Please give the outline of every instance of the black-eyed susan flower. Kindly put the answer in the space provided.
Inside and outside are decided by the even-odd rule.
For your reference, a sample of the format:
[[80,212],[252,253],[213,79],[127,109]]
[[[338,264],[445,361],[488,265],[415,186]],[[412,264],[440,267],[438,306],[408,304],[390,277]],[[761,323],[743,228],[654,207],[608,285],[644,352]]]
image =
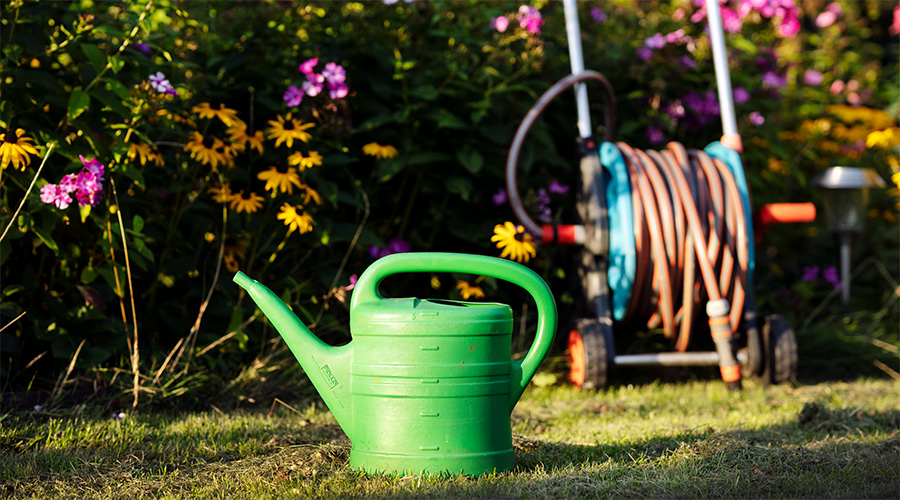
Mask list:
[[248,146],[253,149],[256,149],[259,153],[263,153],[264,149],[263,145],[264,137],[262,131],[257,131],[252,135],[248,134],[247,129],[247,124],[239,120],[232,126],[227,129],[228,138],[234,149],[239,152],[244,152]]
[[133,162],[137,159],[141,165],[144,166],[149,162],[161,166],[165,163],[161,155],[153,148],[150,145],[142,143],[130,143],[127,158]]
[[375,142],[371,142],[363,146],[362,150],[364,154],[375,157],[379,159],[392,158],[397,156],[398,152],[396,148],[390,145],[381,145]]
[[213,200],[219,203],[229,203],[234,195],[231,190],[229,183],[222,183],[222,184],[211,186],[207,191],[207,193],[212,195]]
[[457,283],[456,288],[460,293],[461,297],[466,300],[471,297],[478,298],[484,298],[485,296],[483,289],[464,280],[459,280]]
[[304,203],[309,203],[311,199],[318,205],[323,205],[323,200],[320,194],[315,190],[308,185],[303,183],[301,183],[300,187],[305,190],[304,199]]
[[227,267],[230,272],[236,272],[238,268],[237,258],[243,259],[245,257],[246,249],[246,243],[238,236],[227,234],[225,236],[223,254],[223,259]]
[[517,226],[508,221],[503,224],[499,224],[494,227],[494,234],[490,240],[496,243],[497,248],[503,250],[500,256],[502,258],[508,258],[517,262],[528,262],[528,260],[536,255],[536,246],[530,234],[527,233],[522,225]]
[[5,170],[10,163],[14,169],[20,169],[24,171],[31,161],[30,154],[37,155],[37,151],[31,143],[33,139],[24,136],[26,132],[20,128],[14,131],[8,130],[4,133],[0,133],[0,167]]
[[254,213],[261,208],[264,198],[248,190],[245,194],[243,190],[233,195],[229,201],[229,207],[239,213],[243,212]]
[[238,120],[237,113],[234,109],[226,108],[223,104],[219,104],[218,108],[214,108],[207,102],[205,102],[193,107],[191,111],[198,114],[199,117],[208,119],[217,118],[227,127],[232,127]]
[[266,130],[266,134],[269,139],[276,139],[276,148],[283,143],[289,147],[293,147],[293,141],[296,139],[305,143],[308,142],[312,135],[305,130],[316,126],[312,123],[304,123],[302,120],[291,117],[291,113],[288,113],[284,116],[278,115],[277,120],[268,120],[270,127]]
[[283,221],[288,228],[290,233],[296,230],[302,235],[312,230],[313,224],[313,220],[311,216],[303,210],[303,205],[293,205],[289,203],[284,203],[277,216],[278,219]]
[[289,194],[293,194],[293,186],[302,187],[297,170],[295,167],[288,167],[282,164],[270,167],[268,170],[258,173],[257,177],[266,182],[265,187],[266,191],[273,191],[273,196],[276,189]]
[[301,172],[309,168],[322,165],[323,161],[323,157],[316,151],[310,151],[308,157],[299,151],[297,151],[290,155],[287,160],[290,165],[298,166]]
[[233,165],[233,155],[232,151],[221,139],[211,136],[203,137],[199,132],[193,131],[184,149],[190,153],[192,158],[196,159],[205,165],[208,165],[215,169],[221,164],[229,166]]

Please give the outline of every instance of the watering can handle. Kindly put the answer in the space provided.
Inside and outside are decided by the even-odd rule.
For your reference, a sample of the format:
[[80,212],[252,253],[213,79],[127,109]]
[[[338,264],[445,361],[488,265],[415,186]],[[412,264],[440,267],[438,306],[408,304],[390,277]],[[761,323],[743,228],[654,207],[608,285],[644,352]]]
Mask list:
[[378,290],[379,284],[387,277],[394,274],[416,272],[449,272],[466,273],[489,276],[507,281],[523,288],[530,293],[535,301],[538,312],[538,327],[534,342],[523,359],[514,361],[512,371],[510,412],[514,407],[552,345],[557,323],[557,314],[555,301],[548,286],[535,272],[519,264],[498,258],[475,255],[450,253],[432,253],[406,253],[389,255],[378,260],[363,273],[356,284],[351,299],[351,311],[359,304],[376,301],[383,299]]

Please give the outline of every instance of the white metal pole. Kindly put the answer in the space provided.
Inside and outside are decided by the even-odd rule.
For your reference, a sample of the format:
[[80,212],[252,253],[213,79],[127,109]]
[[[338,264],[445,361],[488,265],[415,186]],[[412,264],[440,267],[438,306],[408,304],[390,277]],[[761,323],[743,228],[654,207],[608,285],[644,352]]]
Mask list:
[[[566,22],[567,35],[572,75],[578,75],[585,71],[577,9],[577,0],[564,0],[564,11]],[[591,137],[591,128],[587,90],[584,82],[575,84],[577,112],[578,121],[577,125],[581,139]]]
[[722,17],[718,0],[706,0],[706,6],[714,64],[716,75],[718,95],[723,129],[723,137],[732,140],[737,140],[739,145],[740,141],[737,129],[732,91],[725,43]]

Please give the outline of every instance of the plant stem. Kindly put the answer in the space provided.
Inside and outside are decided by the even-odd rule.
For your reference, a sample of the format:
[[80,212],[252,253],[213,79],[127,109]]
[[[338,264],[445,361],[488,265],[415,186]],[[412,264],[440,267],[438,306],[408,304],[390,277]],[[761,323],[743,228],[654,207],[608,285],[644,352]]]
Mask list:
[[28,188],[12,218],[0,236],[0,242],[1,242],[11,227],[26,201],[50,154],[55,144],[51,143],[48,148],[40,165]]

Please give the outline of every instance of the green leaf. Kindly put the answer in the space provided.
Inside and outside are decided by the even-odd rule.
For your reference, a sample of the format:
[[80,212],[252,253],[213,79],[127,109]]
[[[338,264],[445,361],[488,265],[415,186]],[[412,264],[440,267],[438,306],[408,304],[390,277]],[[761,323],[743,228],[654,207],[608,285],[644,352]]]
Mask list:
[[31,227],[31,229],[38,237],[42,242],[56,254],[59,254],[59,249],[57,244],[50,235],[48,231],[38,226]]
[[465,201],[469,201],[472,188],[472,184],[470,180],[464,177],[455,176],[448,179],[446,183],[447,188],[451,193],[458,194]]
[[106,62],[107,60],[102,51],[95,45],[86,43],[81,45],[82,50],[86,56],[87,56],[95,70],[99,73],[106,67]]
[[386,159],[380,161],[378,166],[377,177],[380,182],[385,182],[389,180],[403,169],[403,163],[397,159]]
[[144,222],[143,218],[139,215],[135,215],[133,218],[133,230],[139,233],[141,232],[144,226]]
[[431,85],[425,85],[420,87],[415,88],[411,93],[414,97],[416,97],[426,101],[430,101],[436,99],[439,95],[436,89]]
[[73,121],[85,111],[88,109],[90,102],[90,96],[79,87],[75,87],[72,92],[69,98],[68,109],[68,120]]
[[434,115],[438,128],[464,129],[467,128],[467,123],[447,110],[443,109],[438,109]]
[[91,205],[87,205],[83,206],[79,206],[79,212],[81,219],[82,223],[84,223],[89,216],[91,212]]
[[478,151],[470,147],[466,146],[457,151],[457,158],[466,170],[473,174],[477,174],[482,168],[484,164],[484,158]]
[[451,161],[452,157],[445,153],[433,151],[428,151],[424,152],[418,153],[409,156],[406,163],[411,166],[425,164],[433,164],[446,163]]
[[108,56],[108,63],[112,71],[117,74],[124,66],[124,62],[116,56]]
[[118,80],[110,78],[103,78],[102,81],[107,85],[107,89],[115,93],[120,99],[125,100],[130,99],[131,97],[130,93],[125,85]]

